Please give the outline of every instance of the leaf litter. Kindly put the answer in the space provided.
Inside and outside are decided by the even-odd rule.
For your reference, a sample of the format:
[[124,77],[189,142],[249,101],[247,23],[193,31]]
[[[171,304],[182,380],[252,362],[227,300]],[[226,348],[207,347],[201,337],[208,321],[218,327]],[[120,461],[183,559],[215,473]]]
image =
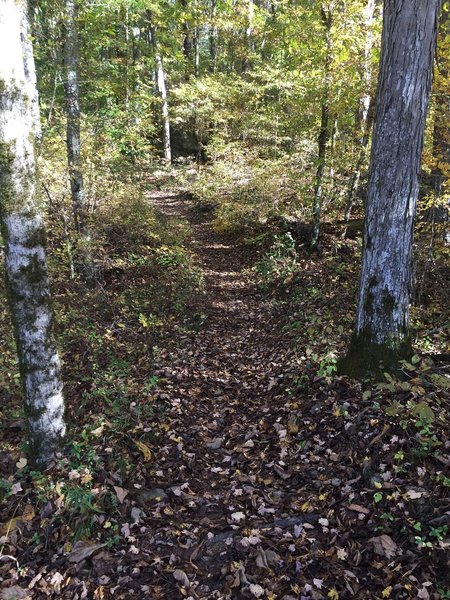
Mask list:
[[[219,599],[262,598],[282,600],[439,598],[450,585],[448,574],[450,504],[448,494],[449,445],[444,416],[450,396],[442,381],[437,395],[432,378],[413,373],[421,382],[402,385],[390,379],[369,390],[354,382],[332,376],[316,360],[307,342],[307,328],[292,333],[292,319],[299,319],[286,308],[293,290],[293,281],[276,292],[279,310],[273,310],[273,301],[256,284],[250,269],[255,260],[254,252],[231,238],[213,233],[208,222],[192,213],[181,198],[154,192],[151,201],[170,216],[190,220],[194,246],[207,283],[200,332],[174,329],[160,347],[157,362],[158,387],[152,395],[165,408],[140,428],[116,439],[104,436],[109,427],[96,426],[91,442],[100,462],[94,467],[71,467],[63,457],[53,469],[53,496],[39,505],[38,486],[31,476],[14,469],[27,467],[20,455],[4,458],[11,487],[1,507],[0,597],[49,598],[195,598]],[[305,256],[298,286],[308,289],[328,267],[331,279],[334,265]],[[354,274],[350,269],[341,276],[342,309],[350,313]],[[406,402],[426,402],[430,410],[417,409],[419,426],[402,424]],[[75,483],[90,492],[72,503],[72,521],[66,522],[70,498],[63,488]],[[322,299],[313,300],[315,319],[326,311],[333,293],[325,289]],[[91,526],[83,531],[83,507],[91,516]],[[120,449],[122,461],[115,459],[116,446]],[[447,376],[430,368],[430,375]],[[71,531],[82,539],[70,540]]]

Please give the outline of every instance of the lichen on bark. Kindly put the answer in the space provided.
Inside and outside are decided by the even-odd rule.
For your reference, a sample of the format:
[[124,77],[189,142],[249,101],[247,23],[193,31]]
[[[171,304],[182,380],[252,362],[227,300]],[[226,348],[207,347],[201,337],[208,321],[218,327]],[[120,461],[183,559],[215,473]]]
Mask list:
[[5,261],[8,296],[17,347],[29,433],[30,456],[39,467],[45,466],[58,449],[65,433],[64,412],[60,363],[52,326],[52,316],[45,250],[45,235],[42,220],[39,214],[36,190],[35,141],[39,129],[33,57],[29,37],[26,2],[22,0],[1,0],[0,5],[0,123],[0,214],[1,232],[5,247]]

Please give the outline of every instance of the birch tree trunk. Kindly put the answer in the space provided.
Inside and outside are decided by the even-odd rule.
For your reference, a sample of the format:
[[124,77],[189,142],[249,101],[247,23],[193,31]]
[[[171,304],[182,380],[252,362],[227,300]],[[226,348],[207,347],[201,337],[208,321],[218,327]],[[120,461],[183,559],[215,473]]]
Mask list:
[[331,7],[326,8],[322,3],[321,8],[321,18],[325,29],[326,49],[324,72],[324,86],[321,110],[321,122],[318,140],[318,164],[316,172],[314,190],[313,217],[313,225],[311,239],[311,249],[317,248],[319,236],[321,215],[322,193],[323,179],[325,170],[326,152],[327,144],[330,138],[329,115],[330,90],[331,76],[332,44],[331,28],[332,24],[332,16]]
[[171,154],[170,122],[167,95],[166,79],[163,67],[163,63],[154,26],[152,25],[150,20],[149,30],[154,53],[156,69],[156,80],[158,91],[161,101],[161,112],[163,127],[163,149],[165,162],[170,164],[172,159]]
[[378,371],[382,362],[386,368],[392,367],[410,352],[409,310],[411,291],[413,229],[418,191],[418,175],[420,167],[425,123],[430,91],[440,0],[385,0],[383,20],[382,43],[374,131],[372,144],[361,275],[355,332],[346,357],[340,364],[341,371],[354,376]]
[[79,236],[80,266],[81,273],[86,282],[92,285],[95,281],[94,262],[93,264],[91,234],[87,222],[87,200],[85,195],[81,165],[80,148],[81,150],[80,134],[79,83],[78,67],[79,45],[77,24],[78,12],[78,5],[76,0],[66,0],[65,63],[67,71],[66,88],[67,136],[67,152],[72,202],[75,226]]
[[45,237],[37,200],[34,146],[38,129],[38,109],[35,74],[26,2],[22,0],[0,0],[0,216],[5,248],[7,286],[19,360],[29,432],[31,454],[38,466],[44,466],[57,450],[65,433],[63,414],[64,409],[59,359],[52,328],[52,317],[44,242]]

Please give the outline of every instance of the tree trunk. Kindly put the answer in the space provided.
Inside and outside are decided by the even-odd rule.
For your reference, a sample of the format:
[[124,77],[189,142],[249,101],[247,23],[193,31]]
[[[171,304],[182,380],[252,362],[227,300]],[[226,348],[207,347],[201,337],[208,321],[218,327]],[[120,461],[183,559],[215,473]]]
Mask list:
[[409,309],[411,289],[413,227],[418,193],[418,179],[431,80],[440,0],[385,0],[383,20],[382,42],[375,121],[371,158],[361,275],[355,332],[347,356],[340,363],[341,372],[356,376],[378,371],[382,362],[385,368],[393,368],[399,360],[410,353]]
[[[352,210],[359,188],[361,177],[361,171],[366,159],[368,145],[373,119],[373,97],[371,93],[372,75],[372,63],[371,58],[373,42],[373,34],[372,29],[375,11],[375,0],[368,0],[365,10],[364,22],[366,31],[366,38],[363,57],[363,62],[361,76],[364,91],[360,100],[360,104],[356,120],[357,144],[359,147],[359,151],[353,174],[348,189],[346,207],[344,216],[344,220],[348,223],[350,219]],[[346,235],[347,226],[344,227],[343,239]]]
[[200,74],[200,27],[196,26],[194,33],[194,74],[195,78],[198,78]]
[[248,5],[248,9],[247,18],[248,19],[247,26],[245,33],[246,37],[246,50],[247,54],[244,58],[242,65],[242,70],[245,74],[251,67],[251,58],[253,54],[254,50],[254,41],[253,37],[254,25],[254,4],[253,0],[247,0]]
[[161,101],[161,112],[163,127],[163,143],[164,161],[170,164],[172,159],[171,154],[170,123],[167,94],[166,82],[161,53],[160,53],[158,41],[156,35],[156,31],[149,16],[149,30],[154,53],[156,69],[156,80],[158,91]]
[[66,24],[65,51],[65,65],[67,70],[66,89],[67,135],[67,151],[72,204],[76,229],[79,237],[79,257],[81,274],[86,282],[92,285],[95,281],[94,262],[93,264],[91,234],[87,222],[87,200],[85,194],[81,166],[80,147],[80,122],[78,61],[79,47],[77,23],[78,11],[78,3],[74,0],[66,0]]
[[332,23],[332,16],[331,9],[326,10],[325,6],[322,3],[321,10],[321,16],[322,22],[325,28],[326,44],[326,52],[324,70],[324,86],[321,110],[321,122],[318,140],[318,164],[315,178],[313,212],[313,223],[311,241],[311,249],[317,248],[320,228],[322,192],[323,178],[325,169],[326,151],[327,144],[330,137],[329,118],[329,100],[331,77],[332,43],[331,29]]
[[217,40],[218,32],[216,22],[217,4],[217,0],[211,0],[211,22],[209,36],[210,63],[210,72],[214,73],[216,70],[217,48]]
[[[450,234],[448,230],[450,211],[450,200],[446,189],[448,182],[448,168],[446,173],[442,165],[450,165],[450,135],[448,119],[450,111],[450,92],[449,88],[450,58],[448,49],[449,21],[450,4],[447,0],[442,13],[439,26],[439,38],[442,39],[443,47],[438,44],[436,67],[437,90],[435,104],[433,135],[433,157],[435,165],[432,171],[432,177],[435,200],[434,213],[444,225],[442,234],[444,242],[450,243]],[[444,45],[447,40],[447,47]]]
[[63,415],[64,409],[59,359],[52,329],[52,317],[44,242],[45,236],[37,204],[34,144],[36,139],[38,110],[35,74],[26,4],[24,0],[0,0],[0,218],[5,247],[6,277],[12,320],[14,327],[29,430],[31,454],[38,466],[45,466],[60,446],[65,430]]
[[[191,58],[192,52],[193,42],[190,29],[189,24],[186,18],[186,14],[184,14],[183,17],[182,29],[183,33],[183,51],[185,66],[185,78],[187,82],[191,74]],[[188,4],[187,0],[181,0],[181,4],[184,13],[186,13],[188,8]]]

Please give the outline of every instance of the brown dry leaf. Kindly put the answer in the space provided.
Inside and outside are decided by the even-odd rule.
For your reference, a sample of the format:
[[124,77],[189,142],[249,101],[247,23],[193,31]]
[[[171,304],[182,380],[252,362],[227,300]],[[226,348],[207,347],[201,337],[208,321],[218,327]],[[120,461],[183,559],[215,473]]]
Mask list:
[[384,534],[377,537],[370,538],[369,542],[373,544],[374,550],[375,553],[381,556],[385,556],[389,559],[402,552],[401,550],[390,536]]
[[21,521],[26,522],[33,520],[35,516],[35,510],[33,506],[31,505],[26,505],[24,509],[24,511],[21,517]]
[[350,504],[345,507],[349,510],[352,511],[353,511],[367,515],[370,514],[370,510],[360,505],[356,504]]
[[122,504],[125,498],[128,494],[129,493],[127,489],[126,491],[125,489],[118,486],[113,486],[119,502]]
[[104,543],[94,543],[87,541],[77,541],[68,557],[68,561],[72,563],[76,563],[81,562],[86,559],[92,556],[100,549],[107,545]]

